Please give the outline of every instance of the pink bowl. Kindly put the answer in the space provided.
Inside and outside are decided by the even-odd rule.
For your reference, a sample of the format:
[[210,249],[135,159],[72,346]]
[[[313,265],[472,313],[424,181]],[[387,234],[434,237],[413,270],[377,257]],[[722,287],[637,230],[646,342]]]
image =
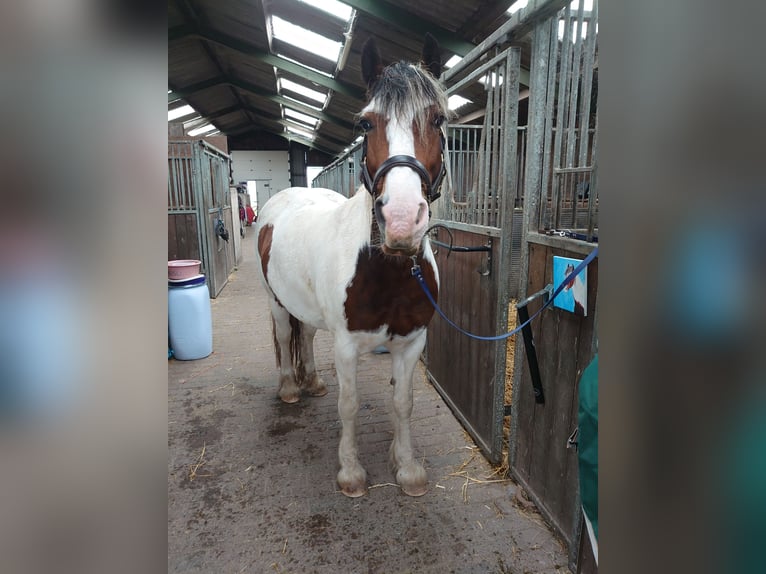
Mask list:
[[172,260],[168,262],[168,278],[171,280],[180,280],[190,278],[200,273],[201,260]]

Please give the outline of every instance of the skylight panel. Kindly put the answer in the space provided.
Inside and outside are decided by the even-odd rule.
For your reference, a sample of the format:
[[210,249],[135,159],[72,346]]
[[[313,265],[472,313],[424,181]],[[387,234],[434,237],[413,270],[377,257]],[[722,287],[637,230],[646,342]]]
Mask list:
[[317,125],[319,120],[311,116],[294,110],[286,107],[283,107],[286,118],[302,122],[308,124],[313,127]]
[[318,112],[322,111],[322,107],[319,107],[296,99],[287,94],[282,94],[285,99],[295,103],[301,106],[307,107]]
[[352,12],[352,8],[345,4],[336,0],[299,0],[305,3],[313,6],[338,18],[346,22],[350,19]]
[[[507,13],[511,15],[518,11],[527,6],[529,0],[518,0],[507,9]],[[575,3],[578,0],[574,0]]]
[[279,80],[280,89],[286,89],[294,92],[316,101],[323,105],[326,99],[326,94],[309,88],[301,84],[297,83],[285,78],[280,77]]
[[212,124],[207,124],[205,125],[190,131],[188,133],[189,136],[195,136],[209,132],[218,129]]
[[189,105],[185,105],[168,111],[168,121],[171,121],[197,112]]
[[449,109],[455,111],[467,104],[472,102],[472,101],[459,95],[455,94],[448,98],[448,105]]
[[291,133],[298,135],[311,140],[315,139],[315,134],[305,129],[301,128],[297,126],[287,125],[286,130]]
[[271,20],[274,37],[280,40],[329,60],[333,62],[337,62],[342,46],[341,42],[335,41],[316,33],[291,23],[276,16],[272,16]]
[[456,65],[462,58],[461,56],[457,55],[453,55],[444,65],[445,68],[450,68]]

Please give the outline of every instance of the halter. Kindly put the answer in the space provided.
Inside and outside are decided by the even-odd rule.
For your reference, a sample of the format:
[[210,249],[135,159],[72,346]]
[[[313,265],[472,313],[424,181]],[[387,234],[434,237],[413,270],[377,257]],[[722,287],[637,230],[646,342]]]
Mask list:
[[360,162],[361,170],[360,179],[369,193],[374,197],[377,185],[387,172],[397,166],[408,167],[416,171],[426,187],[426,199],[429,204],[439,198],[441,194],[439,190],[442,180],[446,172],[444,158],[445,136],[440,130],[440,148],[441,168],[435,180],[431,182],[431,177],[425,166],[416,157],[408,155],[395,155],[388,158],[381,164],[372,179],[367,166],[367,136],[364,137],[362,147],[362,156]]

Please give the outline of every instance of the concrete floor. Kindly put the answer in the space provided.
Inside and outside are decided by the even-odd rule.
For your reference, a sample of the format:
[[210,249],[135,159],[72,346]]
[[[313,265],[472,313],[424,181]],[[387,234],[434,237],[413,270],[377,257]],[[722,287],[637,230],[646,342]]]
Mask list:
[[368,473],[369,495],[352,500],[339,493],[335,482],[340,425],[337,413],[337,392],[329,333],[316,334],[316,363],[331,392],[320,398],[303,397],[298,404],[284,405],[277,397],[277,373],[271,339],[271,325],[265,293],[257,277],[253,231],[250,227],[243,242],[244,260],[217,299],[213,300],[214,353],[198,361],[168,361],[169,426],[168,507],[168,572],[257,573],[568,573],[566,551],[537,513],[514,506],[515,483],[498,478],[419,367],[414,385],[413,443],[429,474],[429,491],[424,497],[412,498],[400,493],[386,464],[392,432],[389,420],[390,388],[390,356],[366,355],[359,365],[360,422],[359,456]]

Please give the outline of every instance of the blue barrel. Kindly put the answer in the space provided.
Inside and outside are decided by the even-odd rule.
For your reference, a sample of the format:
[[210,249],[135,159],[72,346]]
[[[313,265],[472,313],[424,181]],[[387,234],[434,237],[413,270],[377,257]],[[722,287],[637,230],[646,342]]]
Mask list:
[[192,360],[204,358],[211,354],[213,349],[212,336],[212,315],[208,290],[205,275],[198,275],[188,279],[168,282],[168,327],[170,343],[175,358],[181,360]]

